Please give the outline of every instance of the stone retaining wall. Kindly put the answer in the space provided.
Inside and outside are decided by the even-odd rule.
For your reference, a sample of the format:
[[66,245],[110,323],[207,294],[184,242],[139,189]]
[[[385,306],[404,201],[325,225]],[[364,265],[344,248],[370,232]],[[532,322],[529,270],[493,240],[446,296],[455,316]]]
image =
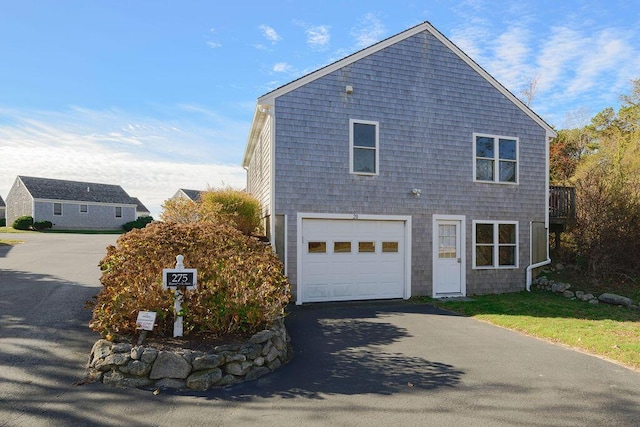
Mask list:
[[169,351],[134,345],[127,343],[115,343],[102,339],[96,342],[92,349],[88,365],[88,376],[92,380],[119,387],[154,388],[166,388],[203,390],[256,379],[277,369],[291,359],[290,339],[283,320],[279,320],[269,329],[256,333],[244,344],[218,346],[211,352],[207,353],[185,349]]
[[540,289],[549,291],[560,294],[567,298],[580,300],[594,304],[604,303],[624,307],[631,309],[640,310],[640,305],[636,303],[630,298],[611,293],[603,293],[598,296],[579,290],[573,291],[569,289],[573,286],[571,284],[550,280],[545,276],[540,276],[532,281],[532,286],[536,286]]

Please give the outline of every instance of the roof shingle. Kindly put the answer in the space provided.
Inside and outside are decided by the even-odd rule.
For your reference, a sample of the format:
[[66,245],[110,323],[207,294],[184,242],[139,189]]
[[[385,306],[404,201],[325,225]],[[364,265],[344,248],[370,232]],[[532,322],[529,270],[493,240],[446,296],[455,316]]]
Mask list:
[[117,185],[72,181],[24,176],[18,176],[34,199],[46,199],[85,202],[121,204],[131,205],[135,204],[130,197],[121,186]]

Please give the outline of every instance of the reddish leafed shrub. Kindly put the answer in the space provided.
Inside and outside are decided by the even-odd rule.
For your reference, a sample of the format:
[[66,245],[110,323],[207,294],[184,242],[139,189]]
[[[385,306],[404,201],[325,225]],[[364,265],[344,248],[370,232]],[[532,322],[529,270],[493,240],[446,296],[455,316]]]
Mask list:
[[104,287],[90,306],[93,310],[93,317],[89,327],[107,337],[135,335],[138,311],[155,311],[157,324],[153,332],[155,336],[172,336],[174,319],[173,306],[173,292],[162,289],[162,268],[175,268],[176,255],[184,255],[184,268],[196,268],[198,272],[198,289],[186,292],[183,304],[184,332],[206,332],[220,336],[258,331],[284,314],[284,309],[290,298],[290,289],[281,264],[270,248],[256,239],[244,235],[232,226],[219,223],[201,222],[183,224],[155,222],[142,229],[135,229],[121,236],[115,246],[109,246],[100,266],[103,271],[101,282]]

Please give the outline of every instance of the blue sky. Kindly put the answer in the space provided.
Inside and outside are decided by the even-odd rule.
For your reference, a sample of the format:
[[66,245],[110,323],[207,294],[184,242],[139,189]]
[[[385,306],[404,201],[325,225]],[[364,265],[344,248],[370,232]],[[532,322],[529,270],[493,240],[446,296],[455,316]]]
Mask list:
[[532,108],[556,129],[581,125],[605,107],[618,107],[620,94],[629,92],[631,79],[640,78],[640,10],[636,0],[584,1],[467,0],[463,1],[371,1],[327,0],[315,2],[292,0],[250,1],[194,1],[0,0],[0,195],[5,199],[16,175],[24,175],[119,184],[131,195],[138,197],[158,216],[162,202],[180,188],[203,189],[225,185],[243,188],[246,176],[240,165],[257,97],[267,92],[345,56],[427,20],[520,98],[531,80],[537,82]]

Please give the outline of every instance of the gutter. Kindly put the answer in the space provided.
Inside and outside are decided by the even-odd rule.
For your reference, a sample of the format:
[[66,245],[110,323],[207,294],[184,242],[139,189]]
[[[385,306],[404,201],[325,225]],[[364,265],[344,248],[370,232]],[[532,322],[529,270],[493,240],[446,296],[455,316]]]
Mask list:
[[529,265],[526,269],[526,289],[529,293],[531,291],[532,277],[532,270],[539,267],[550,264],[552,259],[548,258],[546,260],[538,263]]

